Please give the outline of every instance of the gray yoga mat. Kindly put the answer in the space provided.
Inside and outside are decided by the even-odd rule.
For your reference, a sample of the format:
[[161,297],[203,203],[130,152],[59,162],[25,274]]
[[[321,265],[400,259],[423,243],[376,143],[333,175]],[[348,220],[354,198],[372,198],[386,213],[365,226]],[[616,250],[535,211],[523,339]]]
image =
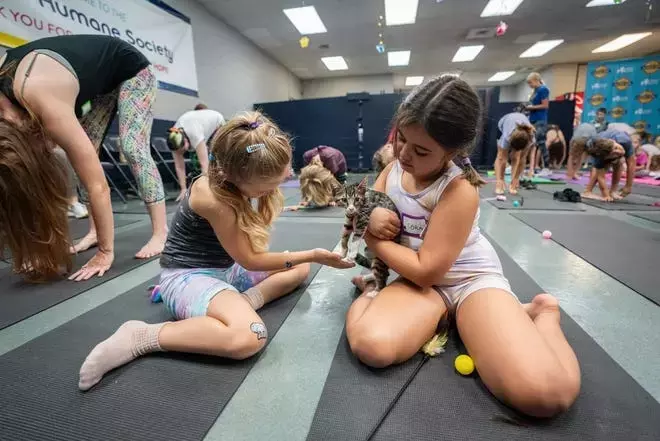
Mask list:
[[[101,383],[86,393],[78,392],[77,385],[79,368],[87,354],[96,344],[109,336],[124,321],[134,319],[155,323],[172,319],[163,306],[150,303],[146,289],[155,279],[141,285],[58,328],[0,357],[0,409],[0,439],[37,441],[46,440],[123,440],[160,441],[201,440],[259,358],[255,356],[245,361],[235,361],[214,357],[171,353],[150,355],[120,368],[106,376]],[[338,241],[334,232],[320,230],[317,225],[290,224],[277,224],[273,234],[272,249],[276,251],[306,249],[320,247],[332,249]],[[319,265],[314,265],[307,281],[293,293],[267,305],[259,313],[268,328],[271,340],[319,269]]]
[[[140,246],[148,240],[151,234],[151,226],[147,225],[128,231],[116,236],[115,241],[115,258],[112,268],[102,278],[96,277],[84,282],[74,282],[64,279],[47,283],[33,284],[24,282],[22,278],[12,272],[11,267],[0,270],[0,323],[0,329],[4,328],[84,292],[98,285],[146,263],[153,259],[143,260],[135,259],[134,254],[138,251]],[[96,249],[91,249],[74,257],[73,270],[77,270],[96,253]]]
[[654,186],[642,184],[633,184],[633,193],[636,194],[644,195],[658,199],[660,199],[660,186]]
[[636,217],[657,223],[660,223],[660,212],[640,212],[636,213],[628,213],[628,215],[635,217]]
[[[445,353],[425,364],[399,400],[372,439],[382,441],[415,440],[425,441],[446,440],[482,440],[505,441],[552,440],[561,441],[608,440],[619,441],[660,439],[660,405],[631,377],[583,330],[562,311],[562,327],[579,358],[582,374],[582,390],[575,404],[567,413],[548,421],[537,421],[522,417],[493,398],[478,377],[462,377],[454,371],[453,362],[460,351],[455,329]],[[378,422],[394,398],[420,362],[421,354],[401,365],[379,370],[367,368],[356,360],[351,353],[344,334],[339,343],[306,441],[363,441]],[[543,290],[497,245],[493,243],[501,259],[505,274],[522,302],[526,302]]]
[[660,233],[632,225],[606,216],[594,215],[573,216],[561,214],[551,215],[527,214],[517,214],[513,216],[540,232],[547,230],[552,231],[552,239],[562,246],[658,305],[660,305],[660,291],[658,283],[657,264],[660,260]]
[[327,208],[313,209],[301,209],[297,211],[284,211],[279,215],[282,217],[296,217],[329,218],[345,218],[345,209],[341,207],[325,207]]
[[[608,202],[586,199],[583,198],[583,203],[595,207],[612,211],[660,211],[660,207],[655,207],[651,205],[654,201],[654,199],[648,196],[637,194],[635,193],[635,189],[633,189],[633,193],[626,197],[625,199],[614,202]],[[547,185],[541,185],[537,188],[542,192],[552,195],[556,191],[561,191],[567,187],[571,188],[580,193],[584,191],[584,188],[578,184],[572,183],[558,189],[557,186]],[[600,194],[597,190],[595,194]]]
[[[483,200],[487,200],[492,205],[499,209],[505,210],[524,211],[544,210],[555,211],[585,211],[585,208],[580,203],[562,202],[554,200],[552,195],[538,190],[528,190],[520,189],[518,195],[512,195],[507,192],[505,195],[507,199],[506,201],[497,201],[494,191],[495,187],[495,183],[489,183],[480,189],[480,195]],[[516,200],[523,203],[518,207],[514,207],[512,202]]]

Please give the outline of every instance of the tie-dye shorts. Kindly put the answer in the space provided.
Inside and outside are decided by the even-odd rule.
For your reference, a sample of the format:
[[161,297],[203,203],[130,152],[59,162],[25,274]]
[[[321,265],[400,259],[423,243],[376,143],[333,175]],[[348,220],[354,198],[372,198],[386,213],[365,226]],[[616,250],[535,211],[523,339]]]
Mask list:
[[165,305],[171,314],[178,320],[199,316],[205,316],[211,300],[219,293],[224,290],[229,290],[242,293],[264,280],[270,274],[266,272],[255,272],[247,270],[235,263],[232,267],[226,268],[162,269],[160,279],[160,294]]

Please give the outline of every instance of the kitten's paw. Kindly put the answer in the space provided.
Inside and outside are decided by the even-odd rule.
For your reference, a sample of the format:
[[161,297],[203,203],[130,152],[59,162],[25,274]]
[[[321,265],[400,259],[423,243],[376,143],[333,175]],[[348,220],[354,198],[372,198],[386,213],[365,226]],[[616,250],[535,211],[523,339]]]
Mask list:
[[373,288],[373,289],[365,293],[364,295],[369,298],[373,298],[376,297],[379,292],[379,290],[375,288]]

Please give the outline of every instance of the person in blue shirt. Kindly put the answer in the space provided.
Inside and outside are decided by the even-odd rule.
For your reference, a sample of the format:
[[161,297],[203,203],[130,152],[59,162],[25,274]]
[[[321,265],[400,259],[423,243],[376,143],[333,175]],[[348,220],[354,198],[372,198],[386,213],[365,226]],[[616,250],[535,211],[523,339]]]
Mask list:
[[529,121],[533,124],[536,129],[536,148],[533,149],[531,156],[531,166],[530,177],[533,177],[534,170],[540,158],[539,153],[542,155],[544,168],[549,164],[549,153],[545,141],[547,129],[550,92],[548,88],[543,82],[541,75],[536,72],[532,72],[527,78],[527,83],[534,90],[530,99],[530,105],[526,105],[526,109],[529,113]]
[[[593,166],[589,183],[586,187],[582,197],[610,202],[614,200],[620,200],[631,193],[634,177],[635,163],[636,159],[630,135],[623,131],[609,129],[600,133],[595,137],[588,140],[586,144],[586,151],[593,159]],[[633,172],[626,174],[626,184],[620,193],[616,192],[623,170],[621,158],[625,158],[627,169]],[[606,184],[605,175],[610,166],[612,167],[612,181],[609,191]],[[593,195],[592,190],[597,182],[602,196]]]

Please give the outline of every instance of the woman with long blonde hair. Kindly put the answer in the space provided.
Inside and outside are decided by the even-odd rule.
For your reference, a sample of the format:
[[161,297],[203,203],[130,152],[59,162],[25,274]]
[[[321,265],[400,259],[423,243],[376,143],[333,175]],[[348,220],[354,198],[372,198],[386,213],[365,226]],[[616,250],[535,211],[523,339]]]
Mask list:
[[[110,338],[96,346],[86,359],[80,371],[79,389],[87,390],[100,381],[105,373],[132,360],[138,356],[157,351],[174,351],[212,355],[236,359],[245,359],[259,352],[266,344],[267,330],[257,311],[265,304],[289,293],[308,277],[310,261],[343,269],[351,267],[340,255],[324,249],[277,253],[267,252],[269,228],[281,210],[283,199],[278,187],[286,178],[291,160],[291,149],[288,138],[269,120],[259,113],[246,113],[232,119],[216,133],[210,144],[209,172],[193,182],[172,221],[171,228],[161,259],[160,293],[167,309],[178,321],[154,324],[135,321],[126,322]],[[254,198],[258,202],[256,210],[252,204]]]

